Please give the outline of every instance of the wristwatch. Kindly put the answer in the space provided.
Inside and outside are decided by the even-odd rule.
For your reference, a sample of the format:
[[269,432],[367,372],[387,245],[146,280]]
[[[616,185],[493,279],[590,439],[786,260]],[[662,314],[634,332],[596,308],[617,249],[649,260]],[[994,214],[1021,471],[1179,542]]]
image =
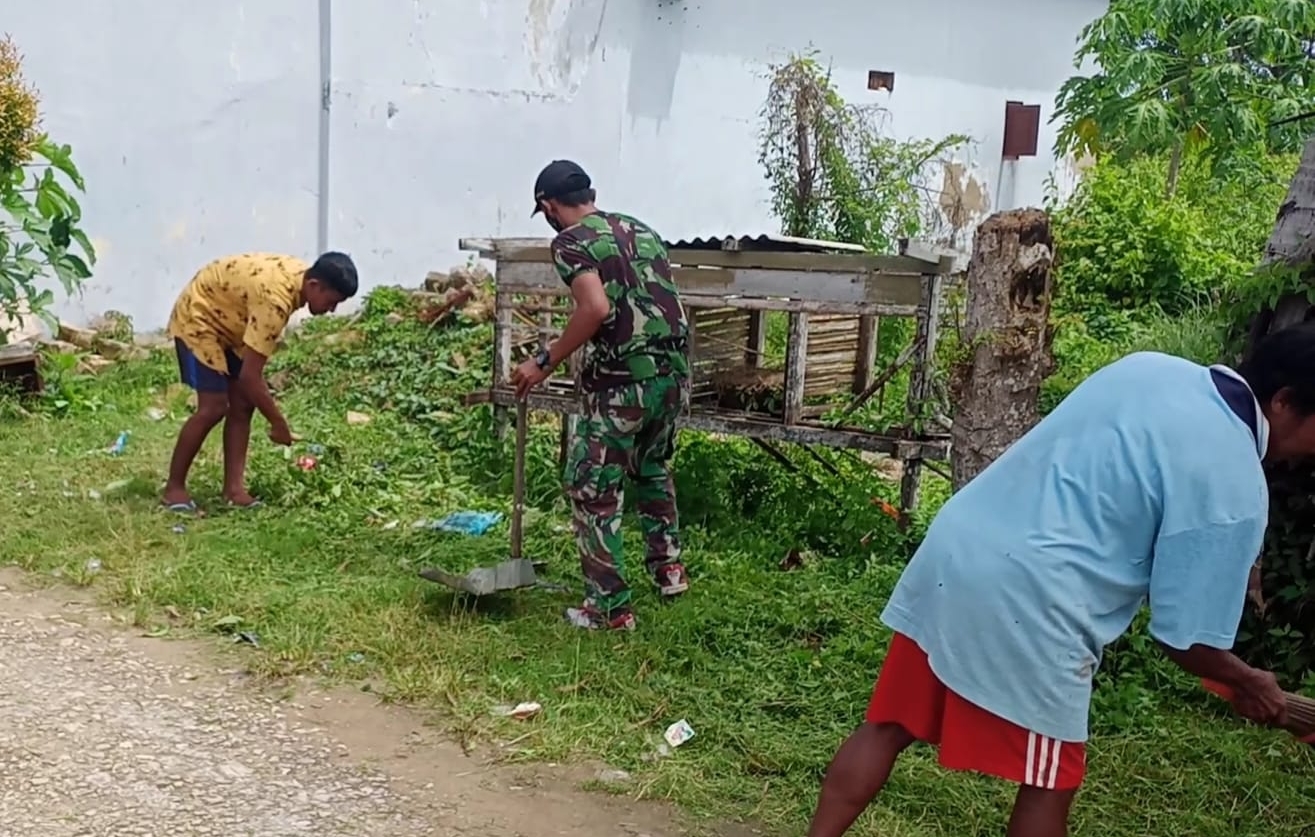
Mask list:
[[544,348],[537,353],[534,358],[536,365],[542,370],[546,370],[550,367],[551,355],[548,349]]

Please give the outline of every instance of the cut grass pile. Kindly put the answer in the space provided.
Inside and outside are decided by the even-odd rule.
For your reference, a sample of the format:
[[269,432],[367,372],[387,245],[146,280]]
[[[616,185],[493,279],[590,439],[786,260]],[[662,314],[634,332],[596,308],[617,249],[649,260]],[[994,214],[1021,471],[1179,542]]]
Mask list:
[[[752,820],[771,833],[801,834],[827,762],[841,739],[860,718],[889,635],[877,619],[909,548],[870,497],[893,499],[895,487],[839,458],[842,480],[798,457],[808,477],[788,474],[744,442],[685,435],[677,463],[693,591],[667,607],[646,587],[637,597],[639,631],[623,636],[582,634],[563,623],[559,611],[574,600],[578,567],[558,489],[555,425],[544,419],[532,429],[528,554],[550,561],[549,579],[571,586],[572,595],[532,590],[473,606],[415,576],[428,563],[463,569],[506,557],[506,525],[478,538],[442,534],[413,524],[462,509],[509,511],[510,450],[492,436],[489,409],[461,407],[460,395],[487,385],[488,331],[479,327],[432,330],[385,314],[405,304],[401,295],[379,292],[358,324],[320,320],[293,339],[278,365],[294,429],[325,448],[320,468],[301,472],[256,429],[250,487],[269,504],[259,511],[225,511],[218,502],[218,437],[212,440],[193,474],[193,487],[210,516],[188,521],[159,511],[157,490],[185,404],[167,357],[115,369],[92,381],[56,373],[46,408],[26,418],[11,410],[0,424],[2,560],[76,584],[92,584],[148,632],[167,635],[241,630],[258,636],[260,647],[245,650],[251,669],[272,676],[309,674],[369,685],[387,699],[435,709],[462,744],[513,758],[554,760],[597,758],[634,773],[626,794],[674,800],[697,818]],[[1141,634],[1115,651],[1100,693],[1088,784],[1076,806],[1075,835],[1296,836],[1315,821],[1311,750],[1275,733],[1247,728],[1159,659]],[[902,762],[887,793],[854,833],[901,837],[941,837],[1001,833],[1012,790],[999,782],[940,772],[930,752],[916,749]],[[698,736],[666,758],[652,758],[664,727],[684,717]],[[542,702],[544,714],[525,723],[492,716],[492,706],[529,700]],[[133,433],[122,457],[99,454],[124,429]],[[779,562],[794,547],[810,556],[801,568],[785,572]],[[346,411],[368,412],[373,422],[349,427]],[[641,555],[633,521],[628,526],[630,557]],[[932,486],[927,514],[945,491]]]

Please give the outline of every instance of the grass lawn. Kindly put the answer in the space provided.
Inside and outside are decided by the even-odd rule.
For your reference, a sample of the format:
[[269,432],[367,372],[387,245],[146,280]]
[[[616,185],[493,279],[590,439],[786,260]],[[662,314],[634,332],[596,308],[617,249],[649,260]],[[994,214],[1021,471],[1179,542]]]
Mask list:
[[[487,328],[436,330],[383,317],[399,300],[382,292],[359,323],[317,322],[291,341],[278,371],[293,428],[326,449],[319,469],[301,472],[256,429],[250,487],[269,504],[256,512],[220,508],[217,434],[193,473],[193,489],[211,514],[189,521],[160,512],[157,492],[185,403],[168,356],[114,369],[93,380],[53,369],[46,403],[26,416],[11,406],[1,420],[0,560],[98,590],[153,634],[249,631],[260,639],[247,658],[252,669],[269,675],[310,674],[366,683],[389,699],[438,709],[456,737],[472,748],[501,748],[507,759],[597,758],[634,773],[630,794],[675,800],[696,818],[750,820],[774,834],[802,834],[826,764],[840,740],[861,716],[888,634],[877,618],[909,547],[869,497],[893,498],[896,487],[839,459],[843,479],[804,465],[805,476],[788,474],[747,444],[686,435],[677,462],[693,591],[667,607],[647,588],[637,596],[639,631],[625,636],[587,634],[567,627],[559,611],[575,601],[577,564],[557,486],[555,425],[535,425],[528,483],[535,508],[527,523],[529,554],[550,561],[549,579],[571,586],[571,594],[532,590],[475,608],[415,576],[428,563],[462,569],[506,556],[506,524],[479,538],[442,534],[413,524],[461,509],[509,511],[510,450],[491,435],[488,410],[461,407],[460,394],[486,385]],[[1275,733],[1248,729],[1163,662],[1139,635],[1114,653],[1100,687],[1088,786],[1077,802],[1075,835],[1228,837],[1315,834],[1314,751]],[[940,772],[926,750],[905,759],[887,793],[855,833],[900,837],[951,837],[1001,833],[1012,793],[1000,783]],[[698,736],[665,759],[652,758],[663,728],[687,718]],[[544,714],[526,723],[493,717],[493,705],[541,701]],[[793,547],[813,556],[801,569],[783,571],[780,559]],[[133,433],[122,457],[101,453],[123,429]],[[372,423],[350,427],[347,410],[369,413]],[[945,489],[926,491],[929,514]],[[633,525],[630,556],[640,555]]]

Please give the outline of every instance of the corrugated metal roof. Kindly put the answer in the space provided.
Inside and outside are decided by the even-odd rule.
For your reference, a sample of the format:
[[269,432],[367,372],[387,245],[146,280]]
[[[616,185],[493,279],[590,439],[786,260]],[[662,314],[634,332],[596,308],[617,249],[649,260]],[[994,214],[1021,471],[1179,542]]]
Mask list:
[[663,243],[671,250],[710,250],[768,252],[842,252],[861,253],[866,251],[861,245],[769,234],[755,235],[703,237]]

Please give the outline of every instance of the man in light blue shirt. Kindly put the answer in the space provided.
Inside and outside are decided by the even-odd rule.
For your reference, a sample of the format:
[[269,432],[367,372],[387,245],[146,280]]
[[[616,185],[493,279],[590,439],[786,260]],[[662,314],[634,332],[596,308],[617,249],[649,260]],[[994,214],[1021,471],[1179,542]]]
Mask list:
[[809,837],[840,837],[882,788],[900,752],[917,740],[939,746],[942,766],[1005,778],[1020,785],[1008,837],[1063,837],[1070,806],[1083,777],[1092,681],[1104,647],[1124,633],[1147,598],[1151,609],[1150,632],[1171,659],[1190,673],[1231,686],[1239,714],[1259,723],[1278,724],[1284,720],[1284,697],[1273,675],[1250,667],[1230,653],[1243,609],[1250,571],[1260,552],[1268,514],[1268,493],[1261,460],[1315,455],[1315,323],[1270,335],[1237,372],[1151,352],[1128,355],[1086,379],[1062,404],[945,504],[904,572],[882,616],[895,632],[863,725],[841,746],[828,771]]

